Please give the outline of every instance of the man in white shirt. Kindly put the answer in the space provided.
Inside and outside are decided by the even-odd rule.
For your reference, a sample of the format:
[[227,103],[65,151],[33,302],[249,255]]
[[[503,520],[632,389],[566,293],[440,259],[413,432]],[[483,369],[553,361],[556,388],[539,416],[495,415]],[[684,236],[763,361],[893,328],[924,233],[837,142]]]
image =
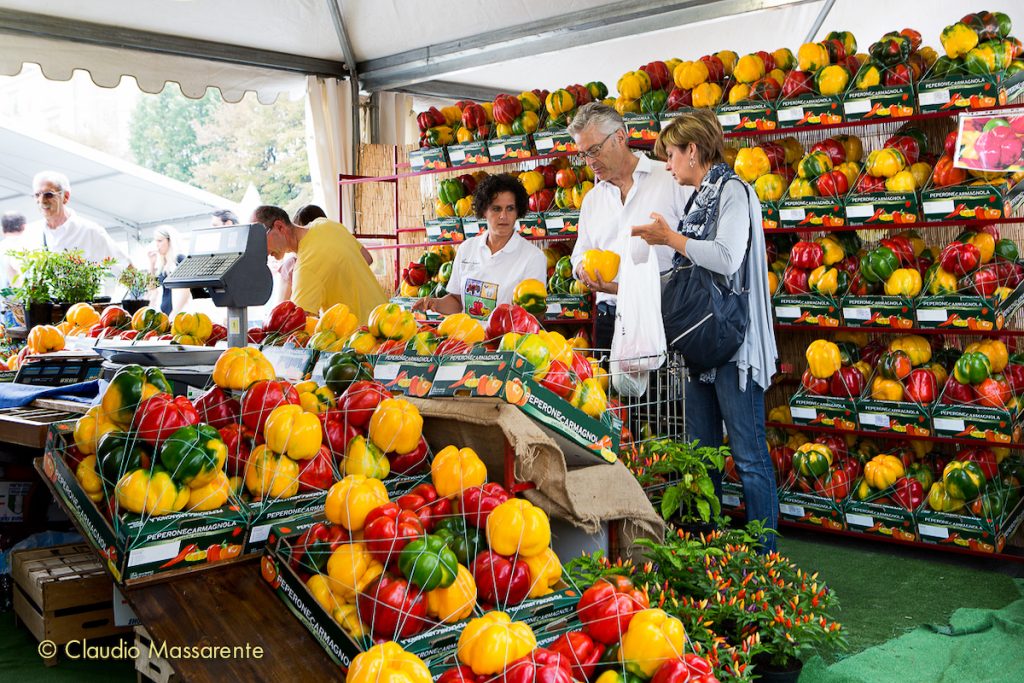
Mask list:
[[90,261],[99,262],[106,258],[115,259],[112,269],[115,274],[120,273],[130,262],[129,257],[102,226],[79,216],[67,206],[71,196],[69,179],[64,174],[52,171],[43,171],[35,175],[33,182],[34,196],[44,219],[33,223],[27,229],[27,240],[32,242],[31,248],[45,248],[51,251],[81,250],[83,258]]
[[[578,236],[571,258],[576,277],[596,292],[597,311],[595,347],[605,349],[610,348],[614,329],[617,282],[592,281],[582,270],[583,253],[592,248],[617,252],[623,260],[627,257],[632,226],[649,222],[652,211],[662,214],[670,226],[675,227],[685,212],[685,207],[693,188],[680,187],[661,163],[653,161],[643,153],[635,153],[628,147],[628,134],[621,116],[611,107],[598,103],[590,103],[580,108],[568,129],[587,164],[594,172],[597,184],[586,196],[581,207]],[[661,272],[671,269],[674,251],[666,246],[654,247]]]

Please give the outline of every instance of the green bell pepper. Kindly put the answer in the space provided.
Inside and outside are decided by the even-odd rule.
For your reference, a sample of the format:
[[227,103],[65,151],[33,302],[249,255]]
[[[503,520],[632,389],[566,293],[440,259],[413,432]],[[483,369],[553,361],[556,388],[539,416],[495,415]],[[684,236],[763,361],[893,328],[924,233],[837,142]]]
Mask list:
[[667,103],[667,93],[663,90],[659,89],[657,90],[651,90],[641,96],[640,103],[642,112],[649,114],[658,114],[665,110]]
[[127,432],[115,431],[103,435],[98,442],[96,452],[98,469],[104,481],[111,486],[115,485],[122,476],[128,472],[138,469],[150,469],[152,462],[152,454],[149,446],[135,435]]
[[964,508],[965,504],[965,500],[951,496],[945,486],[942,482],[935,482],[930,489],[928,497],[928,503],[931,508],[938,512],[955,512]]
[[899,260],[895,253],[887,247],[878,247],[865,255],[860,264],[860,272],[867,283],[878,283],[888,280],[892,273],[899,268]]
[[995,255],[1000,259],[1013,262],[1017,261],[1019,257],[1019,251],[1017,245],[1010,239],[1003,238],[998,240],[995,244]]
[[445,179],[439,184],[438,197],[442,202],[449,204],[453,204],[465,196],[465,189],[461,181],[457,179]]
[[352,382],[363,379],[367,380],[372,379],[372,372],[368,369],[364,358],[359,354],[343,352],[332,355],[324,371],[324,378],[326,386],[338,396],[342,395]]
[[102,407],[111,420],[120,426],[127,427],[131,424],[134,413],[141,401],[158,393],[172,394],[171,386],[159,368],[144,368],[138,365],[126,365],[117,371],[103,394]]
[[194,488],[208,484],[223,467],[227,456],[227,448],[216,428],[206,424],[184,426],[173,433],[162,445],[159,454],[160,463],[176,481]]
[[851,366],[859,360],[860,360],[860,354],[859,349],[855,343],[847,341],[840,341],[835,343],[839,346],[841,362],[842,366],[847,367]]
[[954,367],[954,377],[956,381],[962,384],[968,384],[975,385],[979,384],[989,377],[991,373],[991,362],[985,354],[979,351],[976,351],[963,354],[957,361]]
[[863,479],[861,479],[853,493],[854,498],[859,501],[869,501],[875,495],[875,490]]
[[399,557],[399,569],[408,581],[418,586],[425,591],[452,586],[458,573],[458,560],[455,554],[446,544],[444,539],[436,535],[427,535],[407,544],[403,549]]
[[419,259],[420,264],[424,265],[428,273],[431,277],[437,274],[442,264],[441,258],[438,254],[431,252],[424,252]]
[[446,262],[439,268],[439,276],[441,283],[447,285],[450,279],[452,272],[453,266],[453,262]]
[[554,274],[563,280],[569,280],[573,279],[573,269],[570,256],[561,256],[555,264]]
[[971,461],[952,461],[945,468],[943,472],[943,482],[947,495],[965,501],[972,500],[977,497],[980,491],[985,484],[986,480],[980,466],[976,463]]
[[443,539],[445,543],[455,554],[460,564],[468,567],[480,552],[487,549],[487,545],[485,537],[481,530],[466,524],[465,518],[460,515],[445,517],[435,525],[434,535]]
[[831,467],[831,459],[823,452],[824,448],[820,449],[797,450],[794,454],[792,460],[792,464],[794,471],[805,477],[819,478],[825,475]]

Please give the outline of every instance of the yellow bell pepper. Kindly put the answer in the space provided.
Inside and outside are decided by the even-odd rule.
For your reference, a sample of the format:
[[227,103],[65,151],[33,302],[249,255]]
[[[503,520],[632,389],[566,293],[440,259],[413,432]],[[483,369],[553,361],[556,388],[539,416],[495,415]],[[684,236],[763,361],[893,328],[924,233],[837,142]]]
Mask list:
[[807,347],[805,354],[809,370],[814,377],[820,379],[829,379],[841,366],[841,354],[838,346],[830,341],[819,339],[814,341]]
[[70,322],[74,326],[85,330],[99,322],[100,316],[98,312],[88,303],[80,302],[72,305],[68,310],[65,316],[66,321]]
[[931,346],[927,339],[919,335],[905,335],[894,338],[889,344],[889,351],[902,351],[906,353],[910,359],[911,363],[914,367],[919,367],[925,365],[931,360],[932,354]]
[[735,66],[733,71],[733,75],[740,84],[750,84],[764,77],[766,72],[764,62],[761,57],[755,54],[750,54],[740,57]]
[[[435,213],[436,217],[441,218],[454,217],[455,213],[454,204],[447,203],[439,199],[435,200]],[[458,140],[460,143],[472,141],[473,132],[466,128],[460,128],[458,134]],[[463,140],[463,136],[470,139]]]
[[817,240],[819,245],[823,248],[823,265],[830,266],[843,260],[846,256],[845,251],[838,241],[831,237],[824,237]]
[[328,587],[343,602],[350,603],[354,601],[358,593],[384,572],[384,566],[374,558],[362,542],[352,542],[339,545],[332,553],[327,562]]
[[382,451],[360,434],[351,439],[347,445],[342,469],[345,475],[351,475],[355,474],[381,480],[385,479],[390,472],[390,462]]
[[613,251],[592,249],[584,251],[582,261],[582,268],[590,279],[596,281],[599,273],[603,282],[610,283],[617,277],[620,262],[620,255]]
[[551,539],[550,523],[546,513],[525,499],[512,498],[497,506],[486,519],[486,534],[489,546],[496,553],[508,556],[515,555],[530,557],[537,555],[549,548]]
[[528,194],[533,194],[542,190],[545,186],[545,181],[543,175],[536,171],[526,171],[519,174],[518,178],[520,182],[526,190]]
[[787,186],[785,178],[778,174],[768,173],[757,178],[753,185],[758,197],[762,202],[769,201],[778,201],[782,198]]
[[541,103],[537,95],[530,91],[524,91],[517,95],[524,112],[538,112],[540,109]]
[[73,435],[76,447],[84,455],[90,455],[95,454],[99,439],[105,434],[117,430],[116,425],[108,419],[101,406],[93,406],[76,421]]
[[459,661],[470,668],[476,676],[492,676],[502,672],[509,663],[529,654],[537,645],[536,638],[529,625],[521,621],[513,622],[507,613],[497,611],[492,611],[470,621],[463,630],[458,641],[457,652]]
[[723,64],[725,76],[731,76],[733,70],[738,60],[738,55],[735,51],[729,50],[721,50],[714,54],[720,59]]
[[804,155],[804,149],[801,143],[793,136],[789,136],[775,141],[783,147],[785,154],[784,160],[786,164],[791,165],[799,161]]
[[885,187],[888,192],[901,193],[911,193],[918,189],[917,182],[912,172],[908,169],[904,169],[885,181]]
[[782,405],[771,409],[768,414],[768,421],[781,423],[792,424],[793,422],[790,406],[786,405]]
[[346,304],[341,303],[337,303],[328,308],[319,319],[315,328],[314,333],[318,333],[327,330],[331,331],[339,338],[344,339],[349,337],[355,330],[358,326],[359,322],[355,315]]
[[717,83],[703,83],[694,88],[692,95],[693,106],[697,108],[708,108],[717,106],[722,100],[722,89]]
[[368,433],[370,440],[385,453],[409,454],[419,446],[422,435],[423,419],[416,407],[407,400],[399,398],[392,398],[383,400],[374,411],[370,421]]
[[816,196],[816,191],[810,181],[802,178],[796,178],[789,184],[789,196],[796,199]]
[[244,482],[247,490],[254,498],[275,500],[294,496],[298,491],[300,469],[298,464],[290,458],[275,453],[264,445],[259,445],[252,451],[245,469]]
[[836,295],[839,291],[839,271],[835,268],[822,265],[815,269],[810,273],[808,283],[812,291],[825,295]]
[[175,317],[171,328],[171,332],[174,337],[188,337],[196,341],[204,343],[212,335],[212,322],[206,314],[202,313],[193,313],[179,312]]
[[483,462],[472,448],[459,449],[454,446],[448,445],[436,454],[431,464],[431,474],[432,482],[440,497],[449,497],[461,494],[462,490],[479,486],[486,482],[487,471]]
[[770,172],[770,162],[764,150],[760,147],[745,147],[738,150],[734,165],[734,169],[737,175],[747,183],[753,183],[759,178]]
[[659,667],[666,661],[681,658],[684,652],[685,630],[681,622],[660,609],[646,609],[635,614],[621,640],[619,651],[619,662],[625,666],[626,671],[645,679],[651,678]]
[[426,593],[427,607],[427,613],[442,622],[447,623],[453,623],[464,619],[471,615],[477,599],[477,587],[472,574],[466,567],[460,564],[454,582],[446,588],[437,588]]
[[457,313],[446,316],[437,329],[437,334],[440,336],[455,339],[471,345],[484,341],[486,334],[484,328],[481,324],[466,313]]
[[226,349],[219,357],[215,365],[212,377],[215,384],[220,388],[243,391],[256,381],[265,380],[273,380],[276,375],[272,366],[262,353],[257,349],[251,347]]
[[588,192],[594,188],[594,183],[589,180],[584,180],[571,188],[571,198],[573,206],[576,210],[581,209],[583,201]]
[[991,366],[991,373],[994,374],[1002,373],[1008,364],[1008,351],[1004,342],[994,339],[989,339],[984,341],[972,343],[965,348],[964,353],[973,352],[980,352],[988,358]]
[[374,646],[354,658],[346,677],[347,683],[432,683],[432,677],[425,663],[414,654],[407,652],[395,642],[390,641]]
[[676,86],[682,89],[691,90],[702,84],[707,82],[709,78],[709,72],[706,65],[703,61],[698,60],[696,61],[684,61],[677,65],[673,71],[673,79]]
[[953,294],[957,292],[959,286],[956,276],[944,270],[940,267],[936,267],[929,275],[928,288],[929,293],[934,295]]
[[995,238],[989,233],[980,232],[972,235],[966,241],[975,246],[980,251],[980,260],[981,264],[987,264],[993,260],[995,248]]
[[551,118],[555,119],[573,110],[576,105],[573,95],[564,89],[559,89],[549,93],[545,101],[545,106]]
[[98,502],[102,501],[104,497],[102,480],[97,469],[97,459],[96,455],[89,455],[81,460],[78,464],[75,470],[75,477],[78,482],[89,498],[94,502]]
[[187,487],[178,485],[166,471],[156,471],[151,474],[146,469],[137,469],[125,474],[117,483],[115,489],[115,498],[120,509],[142,515],[162,516],[181,511],[189,501],[189,491]]
[[345,342],[345,348],[349,348],[357,353],[365,355],[375,353],[381,343],[367,328],[363,327],[356,330]]
[[276,453],[283,454],[295,460],[307,460],[313,458],[319,451],[323,435],[321,424],[315,414],[305,412],[301,406],[290,404],[279,406],[272,411],[266,420],[264,431],[267,447]]
[[871,390],[871,397],[876,400],[889,401],[902,401],[904,392],[902,384],[898,381],[877,377],[872,381]]
[[444,116],[447,126],[454,126],[460,122],[462,117],[462,111],[457,105],[450,105],[440,109],[441,114]]
[[411,312],[404,310],[394,302],[377,305],[371,312],[368,321],[368,329],[375,337],[394,340],[407,341],[417,332],[416,322]]
[[192,511],[207,511],[219,509],[227,502],[231,489],[229,480],[224,470],[218,470],[211,481],[202,486],[189,489],[189,498],[186,509]]
[[563,363],[567,367],[571,367],[573,350],[569,343],[562,334],[552,331],[542,331],[536,333],[546,345],[550,353],[550,357],[551,361],[558,361]]
[[607,396],[600,381],[596,378],[588,378],[576,384],[570,399],[570,404],[581,410],[587,415],[594,418],[600,418],[607,408]]
[[562,566],[559,559],[552,549],[548,548],[536,555],[523,558],[530,570],[531,587],[528,597],[533,598],[542,597],[553,592],[553,588],[560,581],[562,574]]
[[940,35],[940,41],[948,58],[953,59],[958,59],[963,57],[979,43],[978,33],[962,22],[957,22],[945,28]]
[[865,165],[865,169],[868,174],[874,177],[880,177],[891,178],[906,168],[906,159],[902,152],[894,148],[882,148],[884,149],[874,150],[869,153]]
[[306,582],[306,586],[310,593],[314,598],[324,609],[330,613],[337,609],[343,604],[333,592],[332,592],[328,575],[316,573],[312,575]]
[[[336,407],[337,398],[334,392],[327,386],[319,386],[313,381],[305,381],[294,385],[299,396],[300,404],[303,411],[316,415],[320,415]],[[334,333],[328,331],[329,335]]]
[[849,187],[854,188],[860,173],[860,168],[858,164],[850,161],[846,161],[833,168],[841,172],[842,172],[847,179]]
[[820,43],[803,43],[798,50],[797,58],[799,70],[814,72],[828,65],[830,60],[826,48]]
[[342,525],[351,532],[361,531],[365,523],[366,516],[375,508],[390,501],[384,484],[379,480],[352,473],[330,487],[325,504],[325,515],[329,522]]
[[463,218],[472,215],[472,202],[473,200],[471,196],[467,196],[456,201],[454,207],[456,216]]
[[845,67],[838,65],[830,65],[824,67],[821,71],[816,74],[815,81],[821,95],[826,96],[840,95],[845,91],[850,79],[850,73]]
[[893,485],[896,481],[905,474],[904,466],[897,456],[882,454],[876,456],[864,465],[864,478],[871,487],[878,490],[883,490]]
[[914,178],[916,187],[919,188],[923,188],[932,174],[932,166],[928,163],[919,161],[910,166],[910,171]]
[[894,271],[885,284],[885,294],[891,296],[904,296],[910,298],[916,297],[921,292],[922,286],[922,279],[919,270],[908,268],[901,268]]
[[358,610],[356,604],[342,604],[332,611],[332,618],[351,636],[356,639],[364,638],[370,634],[370,630],[368,626],[362,622],[358,614]]
[[728,90],[728,98],[729,104],[738,104],[746,101],[750,96],[751,86],[743,83],[738,83]]
[[632,113],[640,113],[641,109],[639,99],[630,99],[620,94],[614,101],[614,109],[622,116]]
[[643,93],[641,80],[636,76],[634,72],[628,72],[620,77],[617,83],[617,88],[619,96],[630,100],[638,100]]
[[43,354],[63,350],[65,347],[65,335],[57,327],[50,325],[37,325],[31,329],[26,340],[26,345],[30,353],[35,354]]

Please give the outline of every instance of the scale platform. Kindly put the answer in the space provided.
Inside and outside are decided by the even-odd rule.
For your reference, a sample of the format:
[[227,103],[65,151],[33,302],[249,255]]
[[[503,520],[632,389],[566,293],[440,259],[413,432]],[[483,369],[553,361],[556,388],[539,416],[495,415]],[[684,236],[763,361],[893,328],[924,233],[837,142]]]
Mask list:
[[220,343],[215,347],[193,346],[169,343],[165,341],[143,341],[139,342],[111,340],[98,342],[94,348],[95,352],[110,362],[118,364],[136,364],[145,366],[178,367],[213,366],[226,347],[226,344]]

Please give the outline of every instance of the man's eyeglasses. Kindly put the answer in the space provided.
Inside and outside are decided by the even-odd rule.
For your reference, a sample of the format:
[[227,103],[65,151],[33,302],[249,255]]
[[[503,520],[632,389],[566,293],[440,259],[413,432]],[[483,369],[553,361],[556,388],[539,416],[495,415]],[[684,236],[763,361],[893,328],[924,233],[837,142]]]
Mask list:
[[610,133],[599,143],[586,150],[579,151],[581,156],[586,159],[592,159],[599,156],[605,143],[618,131],[614,131]]
[[62,193],[53,191],[44,191],[40,192],[34,192],[33,197],[37,200],[41,198],[48,200],[61,196]]

